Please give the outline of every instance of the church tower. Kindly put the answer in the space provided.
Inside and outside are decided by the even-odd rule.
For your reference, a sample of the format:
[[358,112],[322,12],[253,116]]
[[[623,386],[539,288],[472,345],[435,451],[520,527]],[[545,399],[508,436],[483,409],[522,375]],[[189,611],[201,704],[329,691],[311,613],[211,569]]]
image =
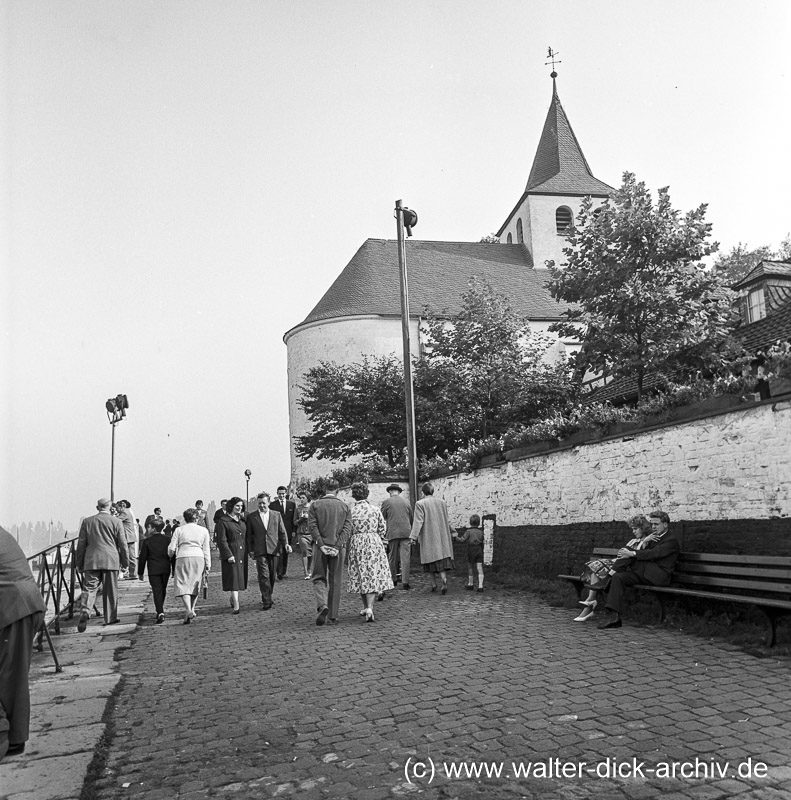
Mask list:
[[[506,293],[515,311],[530,321],[532,331],[556,337],[548,331],[568,307],[552,298],[546,286],[549,275],[544,262],[550,258],[561,264],[567,234],[585,196],[606,199],[614,190],[592,175],[559,100],[552,71],[553,97],[524,194],[498,233],[501,243],[428,241],[411,238],[406,244],[410,290],[423,306],[436,313],[456,314],[471,277],[485,278],[497,292]],[[314,458],[298,458],[294,440],[311,432],[312,425],[300,403],[306,373],[322,361],[349,364],[371,357],[402,354],[401,313],[397,241],[367,238],[306,318],[283,335],[288,351],[288,381],[292,482],[327,475],[342,463]],[[410,312],[411,343],[417,356],[422,336],[419,304],[413,303]],[[553,357],[578,343],[559,339],[551,352]]]
[[551,74],[553,85],[552,99],[524,193],[497,233],[502,243],[520,243],[525,247],[534,267],[543,268],[547,260],[553,260],[557,266],[564,262],[563,248],[566,244],[566,236],[576,217],[585,196],[604,199],[610,196],[614,189],[593,176],[559,99],[556,83],[557,74],[554,70]]

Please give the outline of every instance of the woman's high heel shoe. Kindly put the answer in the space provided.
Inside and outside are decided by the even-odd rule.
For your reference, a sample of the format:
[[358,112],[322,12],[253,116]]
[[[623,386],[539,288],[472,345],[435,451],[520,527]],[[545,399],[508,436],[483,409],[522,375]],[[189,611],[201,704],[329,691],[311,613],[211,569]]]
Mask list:
[[374,622],[375,620],[373,609],[369,608],[365,608],[365,622]]
[[578,617],[574,618],[574,621],[586,621],[590,619],[594,616],[594,608],[588,605],[588,609],[582,611]]
[[598,603],[598,599],[592,599],[594,600],[590,600],[580,601],[580,604],[584,606],[593,608],[595,609]]

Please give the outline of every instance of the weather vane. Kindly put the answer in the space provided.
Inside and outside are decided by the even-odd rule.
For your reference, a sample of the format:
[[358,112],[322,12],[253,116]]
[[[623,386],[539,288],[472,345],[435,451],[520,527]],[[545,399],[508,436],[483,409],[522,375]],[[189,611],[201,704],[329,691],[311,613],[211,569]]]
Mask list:
[[556,63],[561,63],[563,62],[556,58],[559,54],[550,47],[548,49],[548,55],[549,61],[545,62],[545,65],[549,65],[551,62],[552,68],[552,77],[556,77],[555,66]]

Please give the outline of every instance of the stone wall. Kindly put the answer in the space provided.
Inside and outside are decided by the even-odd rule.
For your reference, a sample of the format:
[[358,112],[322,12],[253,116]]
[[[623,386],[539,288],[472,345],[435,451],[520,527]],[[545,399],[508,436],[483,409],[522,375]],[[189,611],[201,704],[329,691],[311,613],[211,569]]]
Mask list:
[[496,515],[493,568],[551,577],[561,572],[578,572],[594,546],[618,546],[628,538],[627,518],[659,507],[668,512],[686,551],[697,551],[791,555],[791,400],[765,403],[578,446],[553,451],[477,471],[433,480],[436,495],[448,503],[453,527],[465,526],[471,513]]

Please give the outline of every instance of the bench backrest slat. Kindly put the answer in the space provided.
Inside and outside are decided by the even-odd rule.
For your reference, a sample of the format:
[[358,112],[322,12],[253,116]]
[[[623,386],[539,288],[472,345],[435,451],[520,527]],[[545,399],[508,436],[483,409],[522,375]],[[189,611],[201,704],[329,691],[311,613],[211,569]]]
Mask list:
[[680,556],[680,560],[692,562],[696,561],[710,563],[739,564],[749,564],[759,566],[774,566],[791,568],[791,557],[785,556],[768,556],[745,554],[727,554],[683,552]]
[[688,574],[697,574],[720,575],[727,577],[760,578],[766,578],[779,581],[791,581],[791,569],[771,569],[759,567],[726,565],[720,564],[710,564],[695,562],[679,561],[675,571],[673,575]]
[[680,574],[674,574],[671,581],[671,585],[681,584],[688,585],[735,588],[747,590],[778,594],[791,594],[791,583],[776,583],[764,581],[743,580],[720,576]]

